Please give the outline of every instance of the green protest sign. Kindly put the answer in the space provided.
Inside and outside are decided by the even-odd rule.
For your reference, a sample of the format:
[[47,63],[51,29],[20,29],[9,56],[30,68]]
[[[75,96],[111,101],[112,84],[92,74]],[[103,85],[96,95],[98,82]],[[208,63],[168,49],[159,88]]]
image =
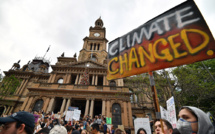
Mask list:
[[106,124],[112,124],[111,118],[106,117]]

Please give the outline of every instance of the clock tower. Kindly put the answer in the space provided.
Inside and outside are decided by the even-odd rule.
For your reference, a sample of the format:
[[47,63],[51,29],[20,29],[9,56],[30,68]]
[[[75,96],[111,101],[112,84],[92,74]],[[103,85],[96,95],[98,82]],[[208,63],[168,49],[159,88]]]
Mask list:
[[103,28],[103,22],[101,18],[101,17],[95,21],[95,25],[94,27],[90,27],[89,32],[89,37],[86,37],[82,40],[84,40],[83,48],[80,51],[79,58],[78,56],[78,61],[82,61],[91,60],[97,62],[101,63],[99,64],[104,64],[104,62],[107,57],[106,45],[108,41],[105,36],[106,36],[106,30],[104,26]]

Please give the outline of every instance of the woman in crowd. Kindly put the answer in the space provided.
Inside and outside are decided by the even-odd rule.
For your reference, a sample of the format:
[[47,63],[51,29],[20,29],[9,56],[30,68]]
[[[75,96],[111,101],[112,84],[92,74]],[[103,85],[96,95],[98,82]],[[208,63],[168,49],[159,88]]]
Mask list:
[[195,107],[187,106],[183,106],[180,111],[178,116],[179,118],[177,123],[177,127],[180,133],[183,134],[214,134],[214,129],[212,124],[210,120],[208,115],[200,109]]
[[139,128],[137,132],[137,134],[147,134],[145,129],[141,128]]

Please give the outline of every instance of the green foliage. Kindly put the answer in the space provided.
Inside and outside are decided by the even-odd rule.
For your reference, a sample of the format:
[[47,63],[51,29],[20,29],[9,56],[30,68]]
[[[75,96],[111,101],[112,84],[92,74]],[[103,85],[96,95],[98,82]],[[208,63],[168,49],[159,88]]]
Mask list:
[[22,80],[17,78],[13,75],[9,76],[8,78],[8,76],[4,77],[3,81],[0,83],[0,95],[1,95],[0,99],[5,96],[9,96],[13,94],[14,94],[15,91],[18,86],[19,88],[21,81]]
[[[134,90],[133,93],[137,95],[139,94],[144,95],[151,100],[153,100],[153,98],[150,83],[148,72],[144,74],[137,75],[124,79],[125,86],[129,87],[129,88]],[[153,74],[155,82],[155,87],[157,91],[157,93],[159,100],[159,104],[163,106],[167,105],[166,104],[166,100],[170,98],[172,95],[170,89],[167,87],[169,87],[165,74],[163,70],[155,72],[153,72]],[[172,87],[174,85],[174,81],[170,81]]]
[[[179,102],[180,106],[183,106],[188,105],[197,107],[205,111],[209,111],[214,114],[215,108],[215,82],[205,68],[201,62],[196,62],[196,63],[175,68],[172,72],[175,78],[177,79],[176,84],[177,89],[176,94],[176,98]],[[215,59],[211,59],[211,60],[204,61],[204,63],[214,78],[215,76]]]

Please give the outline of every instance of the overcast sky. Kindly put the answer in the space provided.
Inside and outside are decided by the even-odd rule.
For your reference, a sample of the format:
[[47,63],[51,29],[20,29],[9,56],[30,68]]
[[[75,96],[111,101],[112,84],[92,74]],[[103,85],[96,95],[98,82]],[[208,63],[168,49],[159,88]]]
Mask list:
[[[149,20],[177,5],[185,1],[183,0],[105,0],[32,0],[1,0],[0,3],[0,66],[1,72],[9,70],[16,61],[21,60],[20,64],[21,67],[36,56],[43,56],[50,44],[52,46],[46,56],[46,58],[51,60],[52,65],[56,63],[58,57],[65,51],[65,57],[72,57],[77,52],[77,56],[83,45],[83,38],[89,35],[89,27],[94,25],[95,21],[101,16],[102,19],[106,28],[106,38],[110,41],[125,34],[143,24]],[[196,3],[203,15],[214,36],[215,34],[215,0],[195,0]]]

